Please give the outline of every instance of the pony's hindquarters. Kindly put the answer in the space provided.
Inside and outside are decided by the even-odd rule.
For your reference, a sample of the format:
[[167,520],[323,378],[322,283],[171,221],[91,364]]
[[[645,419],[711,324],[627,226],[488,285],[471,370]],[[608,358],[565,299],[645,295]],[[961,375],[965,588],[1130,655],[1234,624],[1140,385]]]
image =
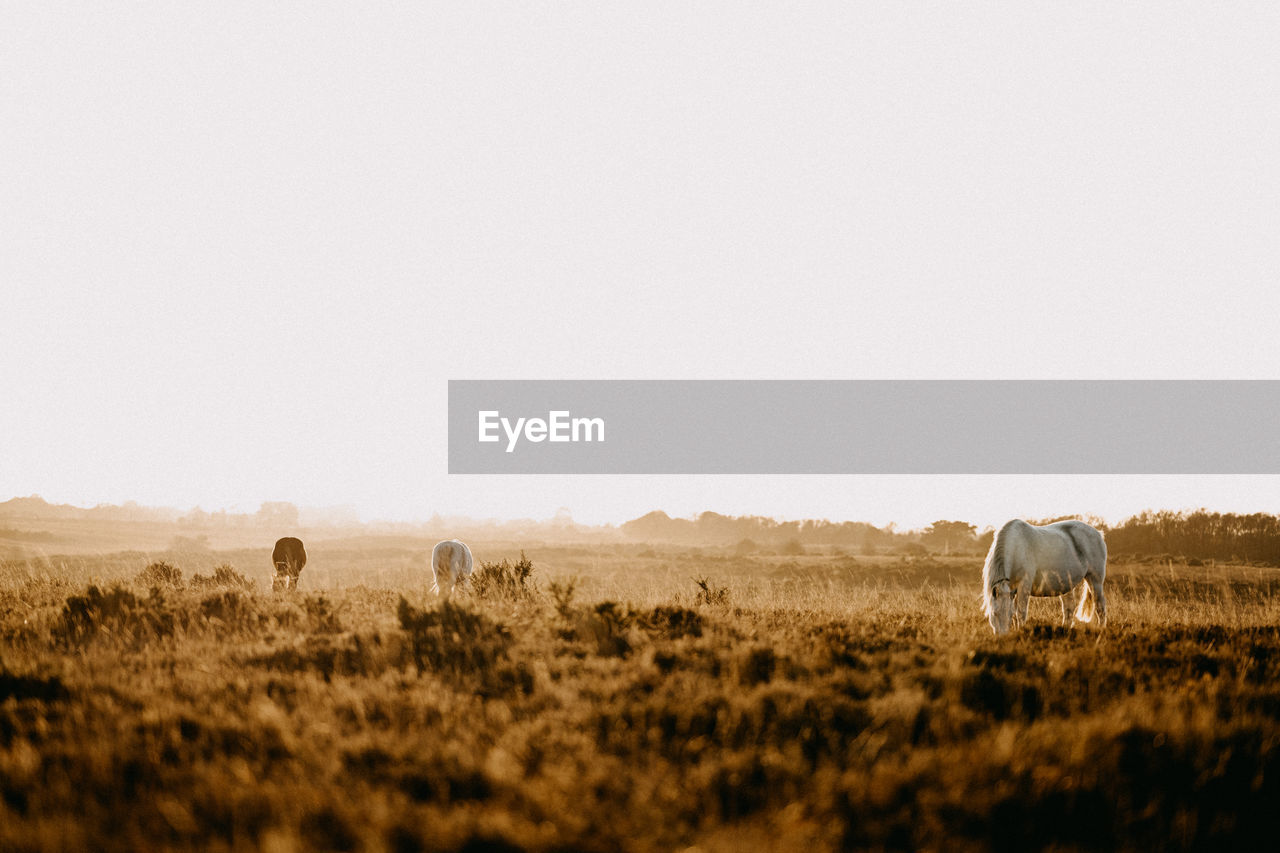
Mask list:
[[442,596],[447,600],[451,595],[456,585],[466,580],[471,573],[473,562],[468,546],[457,540],[449,540],[437,543],[432,554],[432,564],[434,580],[432,592]]
[[450,564],[451,558],[451,549],[442,547],[445,543],[441,543],[434,548],[432,556],[433,583],[432,593],[443,594],[447,597],[451,594],[453,586],[453,576]]
[[272,553],[272,559],[275,572],[272,578],[272,591],[287,591],[297,589],[300,573],[305,566],[307,559],[302,541],[294,537],[284,537],[277,541]]

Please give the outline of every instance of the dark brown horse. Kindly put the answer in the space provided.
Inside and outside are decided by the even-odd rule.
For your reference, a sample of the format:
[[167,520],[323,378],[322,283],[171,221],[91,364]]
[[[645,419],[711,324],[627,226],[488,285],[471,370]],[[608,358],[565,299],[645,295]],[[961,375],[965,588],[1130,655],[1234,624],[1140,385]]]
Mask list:
[[302,541],[293,537],[285,537],[277,541],[272,553],[272,559],[275,569],[272,585],[272,591],[296,589],[300,573],[306,563],[307,559]]

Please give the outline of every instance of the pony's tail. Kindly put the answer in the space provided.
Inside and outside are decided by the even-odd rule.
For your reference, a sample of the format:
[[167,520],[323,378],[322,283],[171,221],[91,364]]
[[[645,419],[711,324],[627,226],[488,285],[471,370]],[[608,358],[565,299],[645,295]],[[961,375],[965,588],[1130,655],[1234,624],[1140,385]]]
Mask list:
[[1095,616],[1096,602],[1089,583],[1087,581],[1083,583],[1082,594],[1074,615],[1077,620],[1084,623],[1090,623]]

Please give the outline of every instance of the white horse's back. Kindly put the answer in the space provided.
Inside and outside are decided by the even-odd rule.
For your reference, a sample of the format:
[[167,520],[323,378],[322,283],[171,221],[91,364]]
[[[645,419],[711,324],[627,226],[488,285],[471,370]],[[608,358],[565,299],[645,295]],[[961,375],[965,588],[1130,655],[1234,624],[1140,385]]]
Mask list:
[[1105,542],[1100,531],[1083,522],[1072,519],[1038,527],[1016,518],[1005,524],[995,536],[983,570],[983,609],[997,634],[1008,631],[1010,621],[1025,622],[1030,596],[1058,596],[1062,598],[1064,622],[1074,608],[1075,619],[1089,623],[1097,613],[1105,621],[1105,600],[1102,589],[1107,559]]
[[471,552],[466,544],[456,539],[440,541],[434,548],[432,553],[433,585],[432,591],[443,595],[447,600],[457,585],[463,582],[472,574],[473,560]]

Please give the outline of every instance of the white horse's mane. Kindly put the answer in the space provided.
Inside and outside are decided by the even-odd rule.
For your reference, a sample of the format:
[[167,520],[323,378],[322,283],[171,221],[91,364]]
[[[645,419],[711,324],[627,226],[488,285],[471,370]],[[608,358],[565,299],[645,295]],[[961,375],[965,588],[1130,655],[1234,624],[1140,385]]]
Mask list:
[[1013,522],[1006,523],[994,536],[992,544],[983,567],[982,579],[983,585],[982,595],[983,607],[983,614],[989,618],[992,614],[994,606],[992,590],[996,583],[1008,577],[1004,566],[1005,532]]

